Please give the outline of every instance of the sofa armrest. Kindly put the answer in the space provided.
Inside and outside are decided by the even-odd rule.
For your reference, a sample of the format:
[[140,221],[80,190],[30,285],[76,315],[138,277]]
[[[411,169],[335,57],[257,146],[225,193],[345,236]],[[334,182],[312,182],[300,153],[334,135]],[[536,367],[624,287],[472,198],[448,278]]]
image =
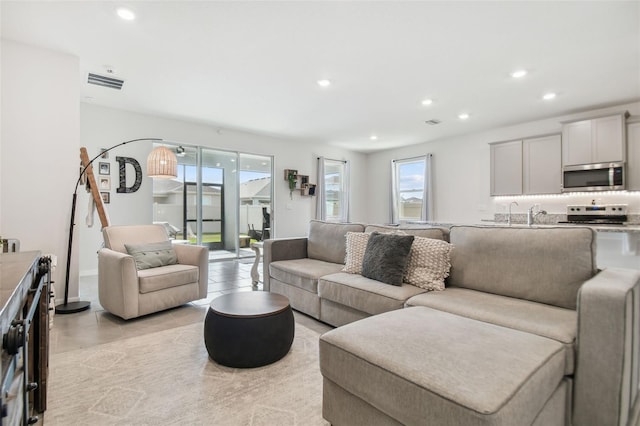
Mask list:
[[206,247],[196,245],[180,244],[176,244],[173,246],[178,259],[178,263],[189,265],[198,266],[199,270],[199,298],[206,298],[208,290],[208,282],[209,252]]
[[108,311],[125,319],[137,317],[139,310],[139,304],[138,300],[139,290],[137,271],[134,258],[129,255],[106,248],[98,250],[98,269],[99,275],[98,279],[99,295],[100,304]]
[[269,291],[270,289],[269,264],[274,261],[298,259],[307,258],[307,243],[308,239],[305,237],[297,238],[269,239],[264,241],[263,250],[263,287],[264,291]]
[[582,285],[578,295],[578,319],[577,352],[574,393],[573,425],[624,425],[628,424],[630,414],[638,404],[639,365],[640,309],[640,271],[613,268],[603,270]]

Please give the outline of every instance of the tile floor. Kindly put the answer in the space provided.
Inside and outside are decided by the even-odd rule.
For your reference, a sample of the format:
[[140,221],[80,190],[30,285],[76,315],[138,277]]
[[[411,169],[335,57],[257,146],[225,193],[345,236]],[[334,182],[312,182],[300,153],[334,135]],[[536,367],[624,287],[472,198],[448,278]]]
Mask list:
[[[84,348],[182,326],[203,321],[211,300],[223,294],[240,291],[253,291],[250,274],[254,259],[247,259],[218,261],[209,263],[209,282],[207,298],[192,302],[176,308],[138,318],[125,321],[105,311],[100,304],[98,298],[97,276],[80,277],[80,299],[91,301],[90,310],[74,314],[53,316],[53,326],[50,330],[50,350],[52,354],[72,351],[80,348]],[[333,328],[304,314],[294,311],[295,321],[321,334]],[[46,421],[46,411],[40,418],[35,426],[42,426]],[[262,278],[262,262],[258,269]],[[258,290],[262,290],[262,284],[258,284]]]
[[[80,299],[91,301],[91,308],[83,312],[65,315],[55,315],[50,333],[50,353],[60,353],[88,347],[203,321],[211,300],[223,294],[240,291],[252,291],[250,272],[254,259],[242,259],[213,262],[209,264],[209,285],[207,298],[192,302],[176,308],[135,319],[125,321],[105,311],[101,306],[98,299],[97,276],[80,277]],[[332,328],[303,314],[294,311],[296,321],[321,333]],[[262,263],[260,263],[259,270],[262,277]],[[263,290],[260,283],[258,289]]]

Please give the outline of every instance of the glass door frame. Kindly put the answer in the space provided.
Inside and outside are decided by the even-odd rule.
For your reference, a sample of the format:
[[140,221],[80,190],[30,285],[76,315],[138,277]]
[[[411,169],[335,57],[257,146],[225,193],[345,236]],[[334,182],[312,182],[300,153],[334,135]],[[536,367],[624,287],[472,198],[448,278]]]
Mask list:
[[[237,167],[235,173],[235,189],[234,193],[235,213],[235,256],[227,258],[230,259],[239,259],[240,257],[240,186],[240,174],[238,169],[241,156],[243,155],[263,157],[269,161],[270,165],[269,169],[270,179],[269,189],[270,193],[269,213],[270,215],[270,235],[272,239],[276,235],[274,215],[274,207],[276,198],[274,173],[275,167],[275,159],[274,155],[263,154],[233,150],[222,149],[208,146],[204,146],[168,141],[162,141],[160,145],[171,147],[188,147],[196,150],[196,182],[190,182],[184,181],[184,190],[186,195],[186,186],[195,184],[196,188],[196,244],[201,245],[203,234],[203,150],[218,152],[234,156]],[[223,217],[222,222],[225,222],[224,216],[226,213],[224,209],[225,203],[222,198],[222,212]],[[223,177],[221,197],[223,197],[226,190],[224,189],[225,181]],[[186,200],[183,199],[183,209],[186,208]],[[221,238],[225,233],[224,229],[221,229]]]

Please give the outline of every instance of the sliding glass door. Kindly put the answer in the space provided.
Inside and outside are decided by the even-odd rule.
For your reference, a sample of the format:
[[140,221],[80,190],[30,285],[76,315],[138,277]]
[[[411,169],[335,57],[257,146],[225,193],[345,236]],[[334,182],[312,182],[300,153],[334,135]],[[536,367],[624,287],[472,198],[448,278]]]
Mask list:
[[154,205],[153,212],[154,222],[163,224],[171,237],[183,243],[207,245],[212,260],[255,256],[249,244],[271,237],[272,230],[271,221],[272,185],[272,157],[196,147],[166,145],[177,153],[178,165],[178,177],[173,180],[154,180]]
[[271,157],[240,153],[239,158],[239,220],[241,236],[244,232],[251,240],[259,241],[269,238],[271,233],[272,191],[272,164]]

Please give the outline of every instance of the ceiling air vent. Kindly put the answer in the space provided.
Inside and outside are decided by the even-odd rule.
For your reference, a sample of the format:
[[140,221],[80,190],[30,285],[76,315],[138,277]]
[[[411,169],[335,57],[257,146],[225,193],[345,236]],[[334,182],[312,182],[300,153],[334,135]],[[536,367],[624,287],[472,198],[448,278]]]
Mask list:
[[97,74],[89,73],[88,76],[88,83],[91,84],[107,87],[119,90],[122,88],[124,81],[119,79],[114,79],[116,78],[102,76]]
[[432,119],[430,120],[426,120],[425,123],[429,125],[436,125],[441,123],[441,121],[437,119]]

